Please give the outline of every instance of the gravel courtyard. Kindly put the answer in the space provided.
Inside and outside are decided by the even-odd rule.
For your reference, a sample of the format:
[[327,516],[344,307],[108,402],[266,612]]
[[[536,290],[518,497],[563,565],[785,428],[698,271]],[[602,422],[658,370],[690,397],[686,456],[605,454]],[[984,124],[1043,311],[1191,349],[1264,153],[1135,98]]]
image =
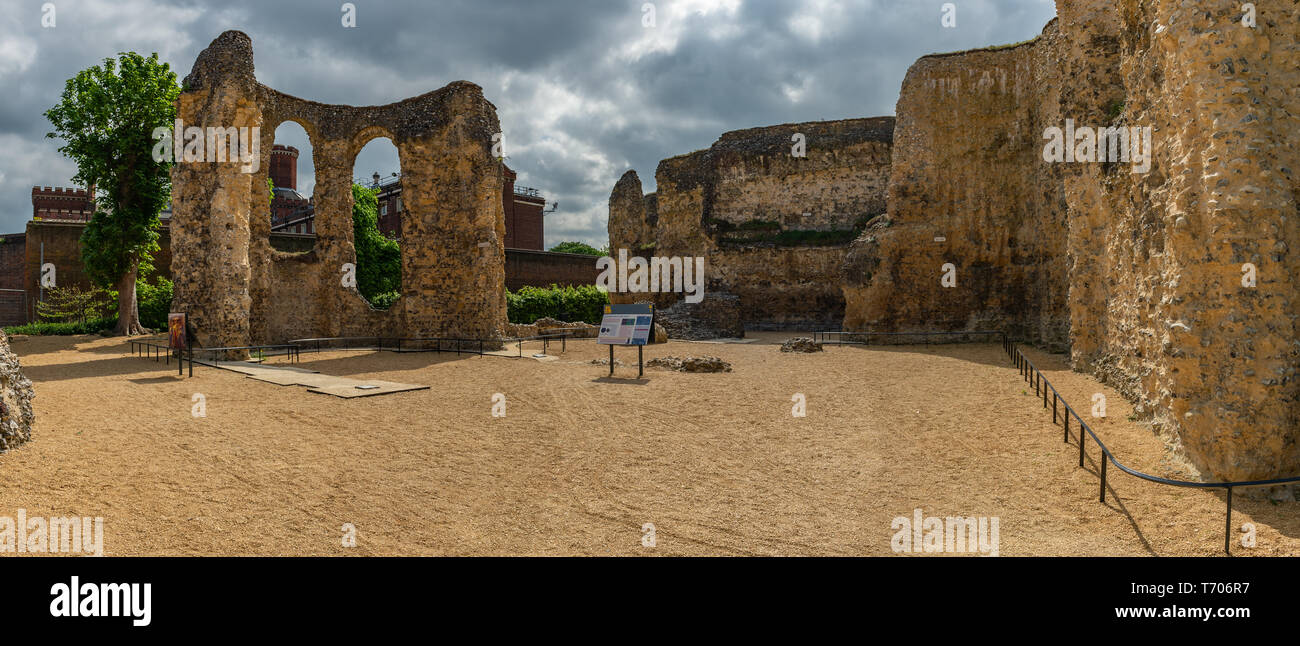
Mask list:
[[[592,341],[573,341],[556,361],[516,358],[354,351],[306,353],[300,366],[333,375],[427,385],[430,389],[349,400],[256,381],[232,372],[197,366],[194,378],[178,378],[170,367],[131,355],[125,340],[94,336],[20,339],[12,343],[37,391],[33,441],[0,457],[0,516],[103,516],[107,555],[890,555],[895,516],[997,516],[1001,555],[1221,555],[1224,493],[1159,486],[1111,470],[1108,503],[1098,503],[1097,452],[1079,469],[1076,444],[1069,445],[996,344],[880,347],[829,347],[821,354],[780,353],[777,345],[791,334],[757,333],[749,344],[674,343],[646,348],[646,357],[714,355],[733,364],[730,373],[692,374],[650,369],[637,381],[634,349],[617,348],[619,380],[606,380],[607,367],[590,363],[608,354]],[[1107,394],[1109,416],[1094,426],[1123,461],[1153,474],[1187,477],[1162,440],[1136,421],[1120,394],[1066,368],[1060,356],[1033,354],[1069,401],[1083,410],[1094,392]],[[1300,555],[1300,503],[1275,503],[1238,494],[1233,521],[1256,525],[1257,547],[1234,547],[1236,555]],[[806,418],[791,415],[796,392],[806,396]],[[356,548],[341,545],[346,522],[356,527]],[[506,416],[492,417],[495,393],[505,395]],[[207,417],[193,417],[194,394],[202,394]],[[642,545],[645,524],[654,524],[655,546]]]

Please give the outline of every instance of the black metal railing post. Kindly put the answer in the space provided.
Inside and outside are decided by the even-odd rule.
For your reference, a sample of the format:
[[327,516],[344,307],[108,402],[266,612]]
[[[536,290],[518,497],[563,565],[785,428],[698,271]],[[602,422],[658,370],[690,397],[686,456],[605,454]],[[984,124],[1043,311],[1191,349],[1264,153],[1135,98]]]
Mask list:
[[1101,462],[1101,473],[1100,480],[1101,484],[1100,489],[1100,502],[1105,505],[1106,499],[1107,465],[1109,461],[1107,452],[1103,451]]
[[1231,519],[1232,513],[1232,503],[1233,487],[1227,487],[1226,504],[1225,537],[1224,542],[1225,550],[1225,554],[1231,555],[1230,545],[1232,532],[1232,523]]
[[1081,423],[1079,449],[1079,466],[1081,469],[1084,465],[1085,457],[1085,450],[1087,431],[1087,427]]
[[1052,389],[1052,407],[1054,424],[1061,406],[1063,443],[1069,444],[1070,438],[1070,418],[1074,417],[1078,423],[1079,449],[1079,467],[1084,468],[1086,464],[1086,444],[1088,435],[1092,435],[1100,450],[1099,485],[1098,500],[1106,505],[1110,462],[1114,462],[1117,468],[1137,478],[1166,485],[1204,489],[1226,488],[1226,505],[1224,547],[1225,554],[1231,555],[1232,527],[1232,500],[1234,487],[1251,487],[1300,482],[1300,476],[1266,480],[1219,482],[1198,482],[1173,480],[1144,473],[1125,466],[1111,454],[1109,449],[1099,437],[1093,433],[1084,420],[1050,384],[1043,373],[1012,343],[1008,342],[1007,347],[1013,364],[1018,368],[1025,381],[1033,384],[1036,396],[1041,393],[1046,408],[1047,390]]

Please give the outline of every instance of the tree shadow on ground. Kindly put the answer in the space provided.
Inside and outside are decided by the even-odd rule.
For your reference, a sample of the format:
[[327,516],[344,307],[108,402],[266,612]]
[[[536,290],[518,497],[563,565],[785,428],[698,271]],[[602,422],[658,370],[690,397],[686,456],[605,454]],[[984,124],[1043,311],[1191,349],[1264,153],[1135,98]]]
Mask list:
[[76,379],[123,375],[135,375],[166,370],[174,373],[176,369],[175,360],[169,365],[162,360],[156,362],[151,359],[144,359],[127,355],[116,359],[98,359],[87,361],[54,364],[32,365],[22,365],[22,372],[35,383]]

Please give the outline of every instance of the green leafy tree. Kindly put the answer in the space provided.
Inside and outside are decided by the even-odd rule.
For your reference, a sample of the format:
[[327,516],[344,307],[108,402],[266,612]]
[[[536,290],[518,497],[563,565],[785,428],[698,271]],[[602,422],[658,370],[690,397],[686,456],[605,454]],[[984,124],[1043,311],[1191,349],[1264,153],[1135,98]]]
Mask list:
[[139,320],[136,292],[137,277],[152,271],[151,254],[159,249],[159,214],[170,199],[170,161],[153,158],[155,128],[173,126],[176,100],[180,90],[175,73],[154,54],[147,58],[129,51],[78,73],[66,83],[59,103],[45,113],[55,130],[46,135],[66,142],[59,150],[79,167],[73,181],[88,187],[96,208],[81,237],[82,260],[90,280],[100,287],[116,287],[118,294],[118,320],[115,333],[128,335],[146,332]]
[[607,254],[585,243],[574,241],[565,241],[554,246],[549,250],[552,252],[577,254],[597,256],[603,256]]
[[397,299],[401,289],[401,259],[399,243],[384,236],[378,228],[377,190],[354,183],[352,187],[353,203],[354,246],[357,260],[356,273],[358,291],[375,307],[386,309]]
[[161,329],[167,327],[167,319],[171,309],[173,294],[173,282],[163,277],[159,276],[154,278],[152,282],[142,279],[137,283],[137,293],[141,322],[145,327],[157,329]]

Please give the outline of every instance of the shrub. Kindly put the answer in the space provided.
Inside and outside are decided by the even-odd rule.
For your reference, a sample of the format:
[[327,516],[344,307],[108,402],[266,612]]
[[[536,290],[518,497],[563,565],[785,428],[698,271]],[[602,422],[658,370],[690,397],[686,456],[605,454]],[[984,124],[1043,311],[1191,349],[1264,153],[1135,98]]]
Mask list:
[[376,309],[385,310],[390,308],[400,297],[400,292],[392,291],[376,295],[367,301]]
[[157,277],[153,285],[143,280],[137,282],[136,288],[138,308],[141,326],[155,330],[167,329],[167,318],[170,313],[173,295],[173,282],[165,278]]
[[117,320],[116,316],[111,317],[90,319],[83,322],[38,322],[4,328],[5,334],[40,335],[73,335],[98,333],[104,330],[111,330],[116,326]]
[[551,252],[576,254],[596,256],[601,256],[608,255],[599,250],[582,242],[570,241],[562,242],[554,246],[550,250]]
[[608,295],[594,285],[586,285],[578,287],[568,286],[561,287],[554,285],[548,288],[526,286],[515,292],[507,291],[508,318],[511,323],[522,324],[530,324],[543,317],[550,317],[568,322],[581,321],[594,324],[598,323],[603,315],[604,307],[609,301]]
[[97,287],[85,290],[75,285],[50,288],[44,299],[36,304],[37,315],[48,322],[84,323],[88,320],[100,318],[109,314],[115,307],[116,293]]

